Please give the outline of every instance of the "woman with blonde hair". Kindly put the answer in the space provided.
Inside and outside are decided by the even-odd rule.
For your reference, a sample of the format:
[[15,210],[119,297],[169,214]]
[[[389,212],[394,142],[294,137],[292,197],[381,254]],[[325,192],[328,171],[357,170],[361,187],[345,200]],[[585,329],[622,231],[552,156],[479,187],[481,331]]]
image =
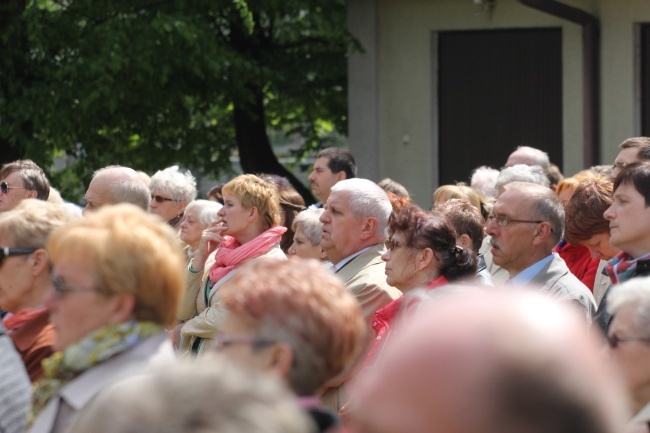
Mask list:
[[180,354],[200,354],[208,351],[212,344],[212,340],[217,334],[226,312],[220,302],[219,287],[231,278],[242,264],[249,260],[269,257],[286,258],[280,247],[281,236],[287,229],[280,224],[278,191],[275,185],[254,175],[240,175],[223,186],[224,207],[218,212],[219,219],[215,221],[204,231],[196,254],[186,269],[186,293],[183,299],[179,319],[185,322],[180,330]]
[[50,257],[44,246],[51,233],[65,225],[81,218],[81,214],[74,215],[60,205],[36,199],[25,199],[13,210],[0,213],[0,307],[8,312],[3,321],[7,333],[13,342],[21,357],[31,381],[34,382],[43,376],[42,361],[53,353],[52,347],[56,338],[56,332],[49,318],[50,312],[44,304],[46,299],[53,290],[50,280]]
[[436,204],[446,202],[453,199],[463,199],[469,202],[480,211],[484,221],[487,221],[487,217],[491,209],[491,206],[479,192],[465,185],[443,185],[436,189],[433,196],[433,207],[435,208]]
[[183,290],[183,254],[175,232],[164,222],[129,204],[119,204],[102,208],[79,222],[63,227],[51,235],[47,243],[47,250],[52,262],[52,293],[45,302],[58,335],[53,346],[58,352],[43,362],[45,376],[35,384],[33,410],[35,421],[31,433],[68,431],[78,412],[102,390],[125,378],[139,373],[151,366],[171,362],[176,358],[165,327],[173,327]]

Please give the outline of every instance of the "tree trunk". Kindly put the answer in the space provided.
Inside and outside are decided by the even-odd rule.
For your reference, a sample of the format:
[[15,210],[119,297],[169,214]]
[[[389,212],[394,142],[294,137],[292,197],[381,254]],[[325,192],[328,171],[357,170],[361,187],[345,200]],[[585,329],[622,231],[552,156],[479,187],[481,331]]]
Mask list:
[[272,149],[266,130],[264,105],[263,104],[263,95],[261,89],[252,89],[251,94],[255,94],[254,101],[249,103],[238,101],[234,103],[234,116],[236,139],[242,169],[245,173],[260,174],[275,174],[287,178],[302,197],[308,205],[316,202],[309,188],[305,187],[293,174],[280,164]]

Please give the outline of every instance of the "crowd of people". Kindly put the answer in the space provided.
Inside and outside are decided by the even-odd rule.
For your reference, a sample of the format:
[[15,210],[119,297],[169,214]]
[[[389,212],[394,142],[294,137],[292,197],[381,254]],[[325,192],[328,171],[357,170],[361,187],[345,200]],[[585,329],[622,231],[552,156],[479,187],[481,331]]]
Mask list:
[[287,180],[271,174],[243,174],[213,188],[200,200],[194,175],[173,165],[150,176],[120,165],[98,168],[86,190],[84,208],[62,201],[39,166],[29,160],[14,161],[0,167],[0,431],[10,433],[246,432],[447,433],[650,433],[650,137],[625,139],[612,166],[595,166],[565,178],[544,151],[523,145],[514,150],[501,170],[478,167],[467,183],[440,186],[425,209],[416,204],[404,186],[389,178],[376,182],[358,177],[354,155],[341,148],[326,148],[317,153],[309,181],[317,203],[309,206]]

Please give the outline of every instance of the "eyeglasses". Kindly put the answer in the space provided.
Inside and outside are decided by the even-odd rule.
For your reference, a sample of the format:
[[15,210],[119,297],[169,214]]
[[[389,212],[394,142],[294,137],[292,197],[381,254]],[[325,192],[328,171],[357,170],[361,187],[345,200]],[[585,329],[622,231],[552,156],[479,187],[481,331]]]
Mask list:
[[173,199],[160,196],[161,195],[151,195],[151,200],[155,200],[157,203],[161,203],[165,201],[173,201]]
[[607,339],[609,346],[613,349],[617,348],[620,343],[636,341],[650,343],[650,337],[621,337],[615,333],[608,336]]
[[540,220],[535,221],[531,220],[512,219],[504,215],[498,215],[496,216],[492,214],[488,216],[488,221],[496,220],[497,225],[501,227],[506,227],[512,223],[533,223],[538,224],[546,221]]
[[221,350],[236,344],[246,344],[250,345],[255,349],[259,349],[277,343],[277,341],[266,339],[256,338],[252,337],[236,336],[231,336],[222,334],[218,334],[213,338],[214,344],[213,346],[214,350]]
[[621,170],[627,166],[629,164],[625,162],[616,162],[612,165],[611,169],[613,170],[617,170],[615,169]]
[[8,194],[9,190],[12,189],[28,189],[24,187],[9,186],[7,182],[1,182],[0,185],[0,190],[4,195]]
[[72,292],[94,292],[97,290],[93,288],[82,287],[65,283],[61,277],[57,277],[51,276],[51,283],[54,289],[54,293],[56,298],[61,298],[65,293]]
[[398,241],[394,240],[390,237],[385,243],[387,250],[391,251],[391,252],[398,248],[402,247],[406,247],[406,245],[401,243]]
[[27,255],[31,254],[37,250],[36,248],[18,248],[0,247],[0,265],[1,265],[5,257],[19,255]]

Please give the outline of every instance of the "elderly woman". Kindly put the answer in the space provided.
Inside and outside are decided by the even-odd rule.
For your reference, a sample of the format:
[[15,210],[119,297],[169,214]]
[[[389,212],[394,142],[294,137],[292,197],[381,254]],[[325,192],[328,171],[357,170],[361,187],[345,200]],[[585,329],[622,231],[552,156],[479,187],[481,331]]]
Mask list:
[[[386,263],[386,280],[388,284],[397,288],[405,294],[417,288],[431,290],[463,278],[469,279],[474,277],[477,267],[475,256],[457,245],[456,233],[450,221],[440,213],[429,213],[416,206],[410,206],[405,208],[391,219],[389,227],[390,238],[386,243],[387,251],[381,257]],[[367,364],[372,363],[381,350],[381,346],[385,341],[397,316],[404,307],[404,297],[402,296],[376,312],[372,326],[378,336],[367,358]]]
[[51,235],[47,243],[47,250],[51,258],[53,294],[45,301],[57,333],[54,347],[58,352],[43,362],[46,376],[35,384],[33,411],[36,419],[31,432],[61,432],[68,431],[78,412],[102,390],[129,376],[139,373],[150,366],[174,361],[173,348],[164,328],[173,326],[183,289],[183,255],[175,232],[167,225],[132,205],[120,204],[101,209],[84,220],[60,229]]
[[0,213],[0,307],[10,313],[2,320],[7,333],[12,340],[21,357],[31,381],[34,382],[43,376],[42,361],[53,353],[52,347],[57,336],[49,318],[50,313],[44,304],[46,298],[52,293],[52,286],[50,282],[50,258],[45,249],[46,241],[52,232],[68,223],[81,218],[80,214],[74,215],[68,212],[60,205],[33,199],[26,199],[11,211]]
[[180,225],[180,239],[187,245],[186,249],[186,253],[188,260],[192,259],[196,253],[201,239],[202,233],[209,225],[213,221],[217,219],[217,212],[221,209],[222,205],[217,202],[206,200],[194,200],[187,205],[184,217]]
[[187,204],[194,200],[197,194],[196,187],[196,180],[188,170],[184,173],[179,170],[178,166],[173,166],[157,172],[152,176],[149,188],[151,192],[151,198],[150,209],[151,213],[158,215],[170,225],[175,228],[179,228],[180,223],[184,215]]
[[322,224],[319,218],[324,213],[324,209],[306,209],[298,214],[293,221],[292,226],[294,233],[293,242],[291,246],[288,250],[288,255],[298,257],[305,259],[311,258],[323,261],[327,261],[327,255],[320,245],[322,241]]
[[270,257],[287,259],[280,247],[279,243],[286,228],[279,225],[279,198],[276,186],[254,175],[240,175],[223,186],[224,207],[217,213],[220,219],[212,223],[203,233],[198,250],[186,269],[186,291],[180,311],[179,320],[186,321],[182,326],[180,348],[182,354],[206,352],[211,346],[225,315],[225,311],[220,302],[219,288],[235,274],[241,264],[248,260]]

